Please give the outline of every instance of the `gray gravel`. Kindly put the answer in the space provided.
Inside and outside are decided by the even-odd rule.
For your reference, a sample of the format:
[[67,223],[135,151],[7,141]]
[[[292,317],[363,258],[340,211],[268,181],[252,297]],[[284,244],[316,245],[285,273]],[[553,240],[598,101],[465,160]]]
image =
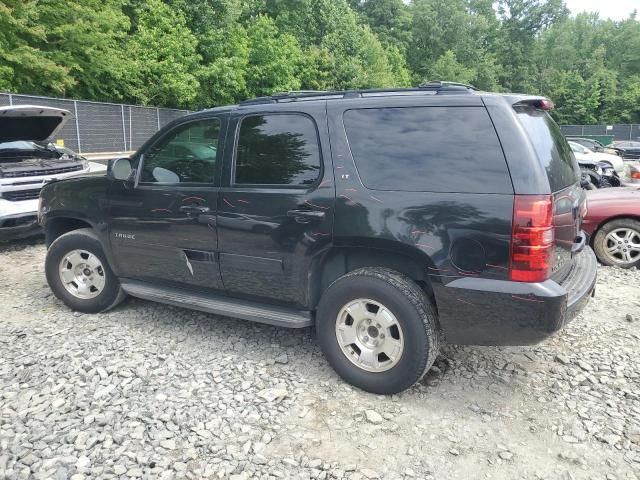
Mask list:
[[289,331],[130,299],[114,311],[100,315],[73,314],[51,295],[43,276],[44,246],[33,241],[0,246],[0,479],[171,478],[258,479],[456,479],[460,478],[577,479],[640,479],[640,272],[600,267],[598,295],[585,312],[561,334],[538,346],[517,348],[446,347],[422,383],[400,395],[386,398],[357,391],[339,380],[321,356],[311,330]]

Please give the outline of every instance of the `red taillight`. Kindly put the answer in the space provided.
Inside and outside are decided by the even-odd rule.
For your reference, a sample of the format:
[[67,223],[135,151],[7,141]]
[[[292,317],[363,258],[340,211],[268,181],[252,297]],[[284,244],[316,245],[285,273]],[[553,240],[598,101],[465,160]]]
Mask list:
[[545,195],[515,195],[512,224],[510,275],[511,280],[525,282],[536,282],[543,281],[549,278],[554,244],[553,215],[553,201],[551,196]]
[[640,171],[634,170],[633,169],[630,173],[631,180],[632,179],[636,179],[640,180]]

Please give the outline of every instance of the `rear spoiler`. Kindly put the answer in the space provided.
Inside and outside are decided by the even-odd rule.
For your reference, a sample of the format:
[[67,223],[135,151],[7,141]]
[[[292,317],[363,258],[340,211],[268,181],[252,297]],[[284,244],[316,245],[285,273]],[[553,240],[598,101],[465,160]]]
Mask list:
[[549,111],[554,109],[555,105],[550,99],[543,97],[532,97],[528,98],[522,99],[511,105],[515,108],[520,107],[532,107],[541,110]]

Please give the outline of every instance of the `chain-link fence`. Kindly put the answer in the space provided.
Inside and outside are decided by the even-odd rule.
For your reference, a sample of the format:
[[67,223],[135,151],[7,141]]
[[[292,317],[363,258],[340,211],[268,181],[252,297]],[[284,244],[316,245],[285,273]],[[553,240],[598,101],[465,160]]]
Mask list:
[[561,130],[564,135],[571,136],[592,136],[609,135],[614,137],[614,140],[619,141],[629,140],[640,141],[640,124],[615,124],[613,125],[562,125]]
[[152,135],[159,129],[171,121],[188,113],[186,110],[181,110],[108,103],[81,101],[15,94],[0,93],[0,106],[21,105],[38,105],[66,109],[74,115],[74,119],[68,122],[54,140],[63,140],[66,146],[78,152],[87,154],[96,153],[121,152],[136,150]]

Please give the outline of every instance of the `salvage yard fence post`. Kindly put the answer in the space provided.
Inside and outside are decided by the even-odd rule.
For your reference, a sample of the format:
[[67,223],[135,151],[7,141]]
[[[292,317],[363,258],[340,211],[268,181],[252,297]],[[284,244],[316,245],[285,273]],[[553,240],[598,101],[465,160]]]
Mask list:
[[74,101],[74,112],[75,118],[74,116],[75,123],[77,142],[77,151],[78,153],[82,153],[80,134],[79,122],[77,106],[77,101]]

